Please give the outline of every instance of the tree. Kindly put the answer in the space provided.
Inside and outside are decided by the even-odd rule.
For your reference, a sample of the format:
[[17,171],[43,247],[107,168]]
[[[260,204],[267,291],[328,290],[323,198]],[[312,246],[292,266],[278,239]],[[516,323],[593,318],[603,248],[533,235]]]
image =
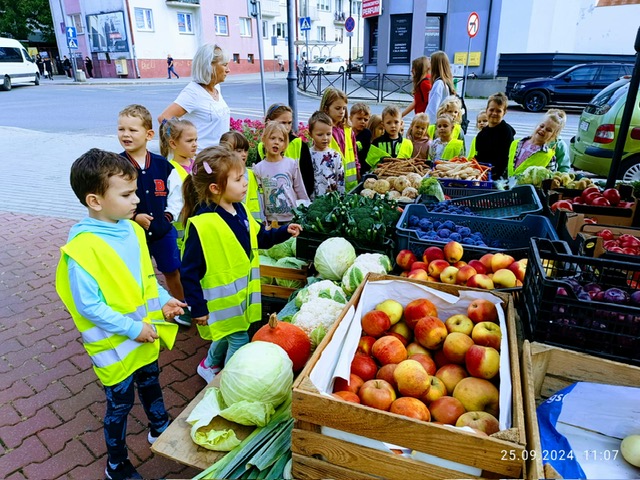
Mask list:
[[0,0],[0,36],[5,36],[14,38],[20,40],[27,40],[29,35],[40,32],[46,42],[55,42],[54,27],[49,2],[48,0]]

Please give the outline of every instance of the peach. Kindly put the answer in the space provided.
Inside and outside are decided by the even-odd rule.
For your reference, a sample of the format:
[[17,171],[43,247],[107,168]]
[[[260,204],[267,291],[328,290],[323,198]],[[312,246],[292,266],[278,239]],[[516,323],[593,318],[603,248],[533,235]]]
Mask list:
[[416,341],[426,348],[432,350],[440,348],[448,333],[445,325],[439,318],[432,316],[427,316],[419,320],[414,329],[414,334]]

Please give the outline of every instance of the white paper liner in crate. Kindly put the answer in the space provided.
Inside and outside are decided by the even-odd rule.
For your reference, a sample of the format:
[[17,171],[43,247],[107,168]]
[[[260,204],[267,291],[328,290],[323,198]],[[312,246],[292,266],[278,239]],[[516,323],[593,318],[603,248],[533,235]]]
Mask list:
[[[460,290],[459,297],[418,284],[403,280],[381,280],[366,282],[356,308],[350,307],[335,331],[331,340],[326,346],[310,374],[310,379],[319,392],[326,395],[331,395],[335,378],[342,378],[348,380],[350,373],[350,366],[362,333],[361,318],[364,313],[374,309],[377,304],[386,299],[393,299],[405,306],[410,302],[419,298],[428,298],[438,308],[438,315],[443,321],[450,316],[457,314],[466,314],[468,306],[474,299],[483,298],[496,304],[502,334],[500,362],[500,409],[499,420],[501,431],[511,427],[512,399],[512,389],[507,330],[505,314],[499,298],[488,292],[468,291]],[[322,434],[343,439],[351,438],[352,443],[362,444],[364,437],[344,432],[337,435],[337,430],[322,427]],[[392,448],[403,448],[370,439],[366,439],[367,446],[377,445],[378,449],[388,451]],[[414,458],[434,463],[435,457],[416,451]],[[480,470],[456,463],[457,469],[472,474]],[[446,460],[436,459],[443,465]]]

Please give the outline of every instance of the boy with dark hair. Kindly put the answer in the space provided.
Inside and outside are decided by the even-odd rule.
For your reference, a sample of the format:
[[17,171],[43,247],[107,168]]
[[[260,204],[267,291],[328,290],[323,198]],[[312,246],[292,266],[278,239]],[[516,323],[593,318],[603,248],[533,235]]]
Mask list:
[[[125,107],[118,115],[118,139],[124,150],[120,155],[129,160],[138,173],[136,194],[141,200],[132,219],[145,229],[149,252],[156,262],[157,267],[165,277],[169,291],[176,299],[184,300],[184,294],[180,279],[180,253],[177,246],[177,231],[171,223],[178,219],[183,205],[181,187],[182,183],[179,174],[165,158],[148,151],[147,144],[154,136],[151,113],[143,106],[135,104]],[[185,309],[185,314],[176,319],[177,324],[191,326],[189,311]]]
[[476,160],[479,162],[492,165],[491,176],[495,180],[505,175],[509,158],[509,149],[516,133],[512,126],[507,123],[503,119],[507,111],[508,99],[504,93],[499,92],[489,97],[487,104],[486,112],[488,119],[488,124],[477,135],[475,140]]
[[88,210],[88,217],[72,227],[67,244],[61,248],[61,257],[56,274],[56,289],[81,334],[83,345],[90,357],[95,372],[104,387],[107,403],[104,421],[104,432],[108,455],[108,462],[105,472],[107,479],[142,478],[128,459],[126,440],[127,417],[134,403],[134,384],[149,420],[148,442],[153,443],[169,424],[169,417],[165,409],[159,379],[158,357],[161,344],[172,347],[177,331],[177,325],[165,321],[183,313],[185,304],[173,298],[157,283],[148,250],[143,229],[129,220],[134,214],[139,200],[136,194],[136,171],[129,161],[114,153],[91,149],[75,161],[71,168],[71,186],[78,199]]

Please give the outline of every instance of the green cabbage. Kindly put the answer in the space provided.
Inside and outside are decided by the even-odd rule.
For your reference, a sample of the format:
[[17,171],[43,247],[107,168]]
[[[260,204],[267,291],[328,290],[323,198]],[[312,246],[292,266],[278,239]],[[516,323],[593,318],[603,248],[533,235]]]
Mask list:
[[426,177],[422,179],[422,180],[420,185],[418,189],[418,193],[422,195],[431,195],[436,197],[440,201],[444,201],[445,199],[443,191],[441,186],[437,178],[433,177]]
[[266,255],[276,260],[287,257],[295,257],[296,253],[296,241],[295,237],[290,237],[289,239],[282,243],[275,245],[269,249],[265,250],[260,250],[260,254]]
[[378,254],[362,254],[356,258],[354,264],[347,269],[342,278],[342,287],[344,291],[351,295],[363,281],[367,273],[373,273],[384,274],[391,270],[391,263],[389,259],[386,255]]
[[211,450],[230,451],[240,443],[232,429],[218,431],[208,428],[212,419],[219,415],[227,420],[244,425],[264,426],[268,424],[277,407],[290,397],[293,381],[293,365],[287,354],[280,346],[267,342],[256,341],[239,348],[226,365],[222,373],[219,389],[215,387],[209,388],[202,399],[192,411],[187,420],[191,427],[191,438],[197,444]]
[[[278,267],[286,268],[299,269],[307,265],[307,263],[303,260],[298,259],[294,257],[284,257],[280,259],[274,264]],[[304,282],[299,280],[284,279],[276,277],[275,278],[277,285],[284,287],[292,288],[296,289],[304,286]]]
[[[276,262],[277,261],[272,258],[262,254],[260,256],[259,254],[259,259],[260,265],[271,266],[276,266]],[[273,277],[263,276],[261,276],[261,284],[269,285],[274,283],[274,281]]]
[[548,179],[553,177],[553,173],[545,167],[539,166],[532,166],[527,168],[520,174],[516,176],[516,184],[530,184],[536,186],[540,186],[543,180]]
[[294,302],[299,309],[302,305],[302,304],[307,302],[314,298],[321,298],[330,299],[343,304],[347,302],[346,296],[343,290],[333,282],[329,280],[323,280],[311,284],[302,290],[298,292]]
[[316,269],[322,278],[336,281],[340,281],[345,272],[353,263],[356,257],[356,253],[354,248],[348,241],[341,237],[332,237],[322,242],[317,249],[314,258],[314,264]]

